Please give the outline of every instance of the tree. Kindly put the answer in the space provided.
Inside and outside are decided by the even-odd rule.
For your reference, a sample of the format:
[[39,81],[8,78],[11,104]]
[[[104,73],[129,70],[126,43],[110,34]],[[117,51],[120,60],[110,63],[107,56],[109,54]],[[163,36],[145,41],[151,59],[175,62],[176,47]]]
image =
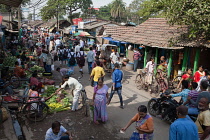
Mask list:
[[141,9],[137,12],[140,17],[141,17],[143,21],[146,20],[151,17],[164,17],[165,15],[165,10],[167,6],[169,3],[170,2],[166,2],[170,0],[165,0],[163,3],[163,0],[147,0],[145,1],[142,3],[141,2],[140,8]]
[[31,13],[29,13],[27,18],[28,20],[32,20],[33,14]]
[[189,25],[190,28],[188,29],[190,30],[189,37],[191,38],[195,38],[205,40],[209,40],[210,38],[210,8],[209,1],[205,0],[176,0],[166,7],[167,9],[166,15],[170,23],[172,24]]
[[140,15],[139,17],[138,12],[141,8],[141,4],[146,0],[133,0],[126,9],[126,13],[127,17],[128,20],[139,24],[139,23]]
[[97,17],[103,19],[107,20],[111,20],[111,4],[107,4],[109,5],[102,6],[99,8],[99,12],[96,13]]
[[111,9],[110,13],[111,11],[111,16],[115,18],[116,20],[119,19],[121,23],[121,19],[123,15],[124,14],[126,9],[125,10],[126,4],[121,0],[114,0],[111,4]]
[[84,12],[86,10],[92,5],[92,0],[48,0],[47,5],[41,9],[41,11],[40,15],[41,15],[43,20],[47,20],[53,17],[57,16],[58,12],[60,14],[58,15],[63,15],[67,14],[71,23],[73,24],[73,22],[72,20],[75,15],[73,13],[80,9]]

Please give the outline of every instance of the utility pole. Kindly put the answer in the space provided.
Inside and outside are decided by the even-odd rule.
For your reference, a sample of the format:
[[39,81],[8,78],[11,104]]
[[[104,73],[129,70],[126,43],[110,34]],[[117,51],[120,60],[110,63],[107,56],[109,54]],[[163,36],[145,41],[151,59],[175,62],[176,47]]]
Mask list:
[[21,6],[19,6],[18,9],[18,30],[20,30],[21,26]]
[[33,19],[35,22],[35,8],[34,6],[33,15]]

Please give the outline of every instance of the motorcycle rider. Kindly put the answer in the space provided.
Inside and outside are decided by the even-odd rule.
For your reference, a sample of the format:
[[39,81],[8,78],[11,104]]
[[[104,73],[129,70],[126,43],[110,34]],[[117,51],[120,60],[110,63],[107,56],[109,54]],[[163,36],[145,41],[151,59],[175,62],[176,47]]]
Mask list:
[[166,97],[177,97],[181,96],[181,98],[184,104],[187,100],[188,96],[188,94],[190,91],[188,88],[188,81],[187,80],[183,80],[182,83],[182,91],[181,92],[176,94],[164,95]]

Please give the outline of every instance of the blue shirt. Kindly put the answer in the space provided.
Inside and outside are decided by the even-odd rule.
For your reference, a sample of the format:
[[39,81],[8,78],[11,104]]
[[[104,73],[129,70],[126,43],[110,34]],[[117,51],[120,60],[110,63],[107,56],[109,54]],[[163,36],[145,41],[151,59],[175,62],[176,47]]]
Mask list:
[[121,81],[123,77],[123,74],[121,70],[117,69],[116,68],[112,74],[112,80],[114,84],[115,82],[115,88],[123,87],[122,86]]
[[60,138],[61,138],[63,133],[67,132],[67,130],[62,126],[60,126],[60,130],[58,134],[56,135],[54,134],[52,128],[49,128],[46,133],[45,140],[60,140]]
[[188,93],[191,91],[188,89],[184,89],[179,93],[175,94],[171,94],[171,97],[176,97],[181,96],[181,97],[183,101],[184,104],[187,100],[188,96]]
[[170,129],[169,136],[169,140],[198,140],[198,130],[196,124],[191,120],[187,118],[180,118],[176,120],[175,121],[175,122],[171,124]]

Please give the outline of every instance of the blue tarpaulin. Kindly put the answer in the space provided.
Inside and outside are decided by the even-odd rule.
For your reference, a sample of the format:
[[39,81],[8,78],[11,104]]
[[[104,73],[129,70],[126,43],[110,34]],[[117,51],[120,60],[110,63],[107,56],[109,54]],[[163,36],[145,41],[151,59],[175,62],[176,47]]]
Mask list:
[[120,42],[122,44],[128,44],[128,42],[122,42],[115,40],[114,40],[110,37],[102,37],[102,38],[110,41],[115,43],[119,43]]

